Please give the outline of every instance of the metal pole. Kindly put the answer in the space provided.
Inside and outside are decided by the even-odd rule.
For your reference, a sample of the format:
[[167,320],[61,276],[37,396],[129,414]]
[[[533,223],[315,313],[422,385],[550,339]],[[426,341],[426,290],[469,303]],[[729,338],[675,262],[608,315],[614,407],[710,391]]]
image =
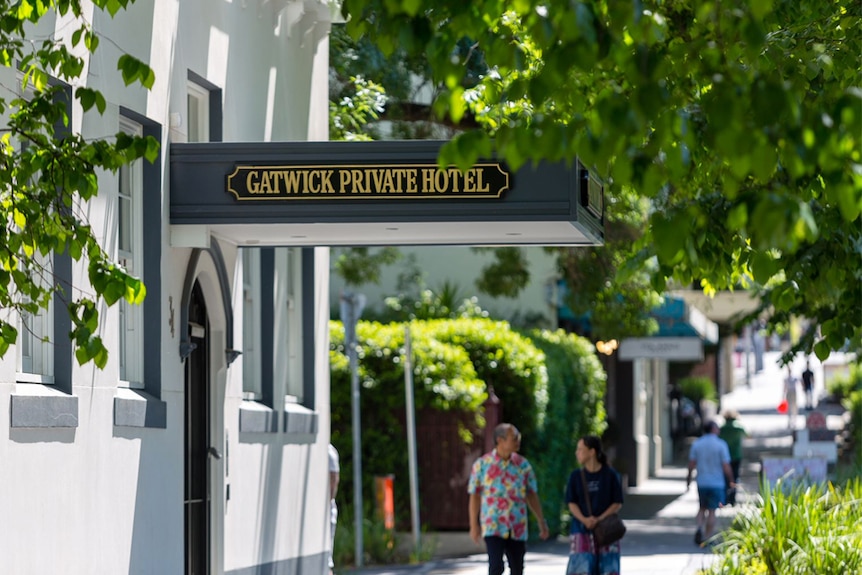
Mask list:
[[418,493],[418,482],[416,436],[415,409],[413,382],[411,337],[409,323],[405,327],[405,355],[404,366],[405,388],[406,417],[407,431],[411,514],[411,523],[415,550],[418,554],[420,547],[420,523]]
[[355,561],[356,567],[362,567],[364,562],[363,529],[363,510],[362,485],[360,399],[356,326],[364,301],[361,297],[349,292],[341,295],[341,317],[345,333],[345,344],[348,356],[351,375],[352,430],[353,452],[354,512],[355,520]]
[[745,383],[747,387],[751,388],[751,379],[750,356],[753,334],[750,324],[744,327],[745,353]]
[[359,378],[358,369],[358,357],[355,338],[349,345],[349,362],[351,373],[352,407],[353,466],[355,525],[355,563],[357,567],[362,567],[364,563],[363,530],[362,468],[361,453],[360,408]]

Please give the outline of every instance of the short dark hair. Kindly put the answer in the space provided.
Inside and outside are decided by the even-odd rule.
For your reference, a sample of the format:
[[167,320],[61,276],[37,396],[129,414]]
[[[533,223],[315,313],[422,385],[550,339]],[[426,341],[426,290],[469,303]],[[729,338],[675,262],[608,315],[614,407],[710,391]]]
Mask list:
[[721,430],[717,422],[713,420],[709,420],[704,426],[704,433],[711,433]]

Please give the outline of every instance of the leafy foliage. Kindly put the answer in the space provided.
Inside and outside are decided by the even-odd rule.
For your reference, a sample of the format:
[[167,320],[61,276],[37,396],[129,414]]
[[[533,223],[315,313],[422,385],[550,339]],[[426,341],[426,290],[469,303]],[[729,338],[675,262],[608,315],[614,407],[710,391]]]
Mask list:
[[718,397],[714,382],[709,377],[703,376],[694,376],[692,377],[685,377],[680,379],[677,384],[683,396],[691,400],[697,404],[702,400],[714,400]]
[[575,465],[574,452],[578,439],[588,434],[601,435],[606,425],[603,399],[605,390],[606,375],[590,341],[579,336],[561,331],[533,330],[528,334],[533,344],[544,353],[548,380],[548,396],[554,400],[548,402],[547,408],[534,450],[530,455],[530,460],[536,471],[541,497],[551,532],[563,534],[561,518],[568,515],[562,486]]
[[[133,304],[141,304],[147,292],[142,282],[112,260],[89,225],[84,204],[98,194],[98,172],[115,171],[122,165],[143,157],[153,162],[158,155],[158,143],[154,139],[133,137],[120,133],[110,140],[85,140],[80,134],[70,133],[63,86],[49,79],[50,75],[67,85],[78,85],[85,61],[71,49],[96,52],[100,36],[82,16],[81,0],[51,2],[24,0],[4,6],[0,22],[1,64],[22,71],[21,85],[9,87],[7,93],[23,95],[0,97],[0,108],[9,115],[0,140],[0,216],[6,223],[0,231],[0,307],[20,314],[36,314],[47,308],[56,290],[60,292],[72,319],[71,337],[79,363],[93,361],[100,368],[107,363],[107,351],[98,333],[98,301],[111,305],[122,298]],[[69,285],[59,285],[52,273],[51,254],[69,253],[74,260],[86,259],[91,289],[82,288],[82,294],[72,294]],[[26,35],[51,10],[75,17],[66,37],[31,42]],[[125,84],[138,83],[151,88],[155,76],[146,64],[125,53],[117,61]],[[73,92],[84,111],[103,113],[107,104],[99,91],[81,85]],[[15,316],[0,318],[0,356],[16,341],[18,334]],[[92,3],[112,16],[129,5],[130,0],[96,0]]]
[[[506,322],[477,319],[415,321],[387,324],[360,321],[357,326],[362,416],[363,491],[371,494],[374,474],[396,473],[396,477],[407,477],[406,436],[404,432],[403,349],[405,327],[409,325],[412,343],[416,412],[429,409],[460,414],[468,432],[474,433],[482,429],[481,406],[486,401],[490,384],[503,403],[503,419],[516,424],[524,435],[522,450],[536,467],[543,499],[552,527],[557,529],[564,505],[561,485],[573,465],[574,447],[579,436],[603,431],[605,413],[602,401],[606,376],[591,344],[583,338],[560,331],[534,331],[524,335],[511,330]],[[330,359],[331,383],[332,442],[343,455],[341,475],[346,485],[339,490],[339,501],[352,502],[352,459],[345,456],[352,453],[350,374],[343,342],[344,332],[341,322],[330,322],[331,338]],[[395,482],[396,510],[409,509],[409,496],[405,482]]]
[[[758,292],[777,325],[801,315],[820,328],[805,333],[796,347],[823,357],[850,342],[854,349],[862,348],[862,227],[862,91],[859,87],[858,56],[862,49],[857,6],[849,0],[764,0],[745,4],[712,2],[575,0],[464,3],[454,0],[346,0],[347,30],[354,38],[366,38],[388,55],[425,56],[433,85],[444,87],[432,106],[440,116],[456,123],[469,114],[482,126],[456,137],[441,153],[440,164],[471,165],[484,150],[493,149],[514,168],[528,161],[579,159],[606,179],[610,198],[632,190],[650,202],[649,226],[628,266],[648,271],[655,291],[663,292],[669,282],[687,286],[698,283],[707,293],[740,287]],[[467,38],[472,51],[469,60],[458,51]]]
[[862,516],[862,482],[858,477],[841,486],[832,485],[798,486],[788,490],[765,487],[758,509],[738,513],[730,530],[725,533],[718,549],[720,556],[703,574],[743,575],[753,573],[778,573],[790,575],[858,573],[862,567],[862,532],[858,529]]

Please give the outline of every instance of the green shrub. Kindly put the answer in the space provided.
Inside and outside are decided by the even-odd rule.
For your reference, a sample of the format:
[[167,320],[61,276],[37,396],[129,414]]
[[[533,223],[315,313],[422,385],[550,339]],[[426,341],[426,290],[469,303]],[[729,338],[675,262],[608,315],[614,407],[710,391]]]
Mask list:
[[488,386],[492,386],[502,405],[502,420],[514,424],[523,434],[522,449],[527,453],[531,453],[538,440],[536,433],[548,403],[547,380],[544,354],[527,338],[512,330],[507,322],[481,318],[451,320],[430,320],[426,322],[415,322],[411,325],[424,326],[419,332],[428,338],[459,347],[467,352],[478,376]]
[[[548,521],[559,526],[565,482],[573,466],[576,440],[584,434],[602,434],[605,416],[603,401],[606,376],[589,340],[559,331],[532,331],[529,336],[513,331],[508,323],[481,318],[448,320],[410,321],[416,410],[427,408],[464,414],[465,440],[485,425],[480,413],[490,384],[501,401],[503,420],[516,424],[525,438],[520,449],[535,466]],[[394,473],[396,522],[402,525],[409,506],[407,447],[404,429],[404,380],[402,352],[405,324],[358,323],[357,330],[361,392],[363,488],[366,515],[373,514],[373,476]],[[332,441],[341,454],[341,485],[338,496],[340,508],[351,508],[353,496],[351,398],[349,366],[343,342],[344,332],[341,322],[330,322],[331,401]]]
[[851,392],[842,402],[843,406],[847,409],[850,414],[850,440],[853,444],[853,457],[857,465],[862,465],[862,389],[858,389]]
[[830,379],[826,386],[828,393],[833,396],[839,401],[849,397],[855,391],[862,391],[862,365],[858,364],[850,364],[847,373],[841,373],[837,374]]
[[[605,426],[605,413],[603,399],[605,390],[606,374],[596,354],[593,344],[585,338],[561,331],[534,330],[528,333],[531,341],[544,353],[548,384],[548,394],[551,398],[538,432],[538,444],[534,450],[526,454],[535,468],[539,485],[540,497],[552,534],[561,534],[568,517],[568,512],[564,499],[565,484],[570,473],[576,464],[574,455],[577,439],[588,434],[601,435]],[[531,528],[530,533],[539,533]]]
[[704,376],[694,376],[680,379],[677,384],[682,394],[689,399],[696,403],[702,400],[716,400],[717,396],[715,385],[711,378]]
[[856,478],[839,487],[831,484],[783,489],[780,483],[774,490],[765,485],[760,505],[756,508],[741,511],[736,517],[730,529],[724,533],[718,546],[719,558],[703,573],[719,575],[779,574],[786,575],[842,575],[862,571],[862,530],[858,529],[862,521],[862,480]]
[[[407,440],[404,429],[405,409],[404,373],[403,367],[404,324],[382,324],[371,322],[359,322],[357,326],[362,437],[363,487],[365,514],[373,511],[374,476],[396,474],[394,491],[396,515],[409,511]],[[415,406],[417,411],[429,407],[444,411],[455,411],[478,414],[487,396],[483,382],[478,379],[469,356],[463,349],[425,336],[418,321],[410,325],[413,356]],[[330,322],[331,440],[340,453],[342,486],[338,494],[339,508],[353,507],[353,454],[351,387],[349,365],[344,344],[344,330],[341,322]],[[473,417],[473,428],[483,423],[477,415]]]

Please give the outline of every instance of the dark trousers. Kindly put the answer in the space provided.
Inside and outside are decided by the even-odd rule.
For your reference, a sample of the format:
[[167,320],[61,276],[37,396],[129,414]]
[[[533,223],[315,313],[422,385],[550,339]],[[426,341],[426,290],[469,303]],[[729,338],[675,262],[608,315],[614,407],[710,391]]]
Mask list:
[[[739,483],[739,479],[741,463],[741,460],[731,460],[730,465],[731,466],[734,483]],[[737,493],[736,489],[730,489],[728,484],[726,503],[729,505],[736,505],[736,497]]]
[[502,575],[504,571],[504,564],[503,559],[504,553],[508,563],[510,575],[523,575],[523,570],[524,558],[526,550],[526,542],[494,536],[484,537],[489,559],[489,575]]

